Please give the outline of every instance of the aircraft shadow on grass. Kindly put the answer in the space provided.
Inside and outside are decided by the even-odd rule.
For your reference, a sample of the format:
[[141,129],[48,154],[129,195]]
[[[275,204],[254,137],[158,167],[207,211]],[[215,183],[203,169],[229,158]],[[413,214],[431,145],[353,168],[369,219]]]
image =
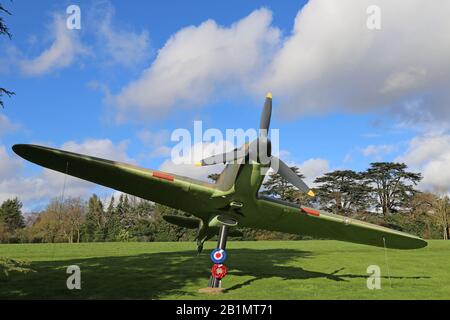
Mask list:
[[[168,295],[172,297],[178,295],[195,294],[191,288],[188,292],[184,286],[205,287],[207,283],[210,272],[211,263],[208,255],[203,254],[199,256],[193,251],[179,251],[142,254],[131,256],[104,257],[70,260],[33,262],[31,268],[38,272],[23,274],[12,274],[9,281],[0,283],[0,298],[39,299],[160,299]],[[367,278],[369,274],[339,274],[344,268],[338,269],[330,273],[308,270],[298,267],[282,265],[300,259],[309,259],[314,257],[312,252],[290,249],[231,249],[228,264],[230,269],[228,274],[238,276],[249,276],[253,278],[228,288],[224,292],[230,292],[241,288],[261,279],[270,278],[280,278],[284,280],[297,280],[317,278],[323,278],[335,281],[347,281],[352,278]],[[70,265],[78,265],[81,270],[81,290],[75,290],[69,291],[66,286],[67,275],[66,268]],[[419,279],[430,277],[418,276],[408,277],[392,276],[391,279]]]

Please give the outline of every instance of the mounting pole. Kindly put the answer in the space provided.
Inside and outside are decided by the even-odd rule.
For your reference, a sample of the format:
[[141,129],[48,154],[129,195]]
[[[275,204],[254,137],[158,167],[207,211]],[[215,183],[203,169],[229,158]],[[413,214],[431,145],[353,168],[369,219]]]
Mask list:
[[[218,243],[217,247],[220,249],[225,250],[226,248],[227,239],[228,235],[228,229],[229,227],[225,225],[221,225],[218,238]],[[210,276],[210,281],[209,279],[208,287],[217,288],[219,288],[220,284],[220,280],[212,276]]]

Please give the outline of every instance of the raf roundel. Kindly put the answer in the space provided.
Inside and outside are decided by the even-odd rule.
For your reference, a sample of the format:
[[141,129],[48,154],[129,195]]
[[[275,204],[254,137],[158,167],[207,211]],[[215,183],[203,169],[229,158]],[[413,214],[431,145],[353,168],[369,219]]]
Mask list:
[[211,253],[210,257],[211,257],[212,262],[215,264],[219,264],[223,263],[226,259],[226,251],[222,249],[214,249]]

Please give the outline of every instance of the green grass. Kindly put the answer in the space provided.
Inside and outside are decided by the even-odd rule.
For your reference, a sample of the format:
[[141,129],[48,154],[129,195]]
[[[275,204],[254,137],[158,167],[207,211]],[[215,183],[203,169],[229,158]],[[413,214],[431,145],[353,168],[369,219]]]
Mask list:
[[[27,274],[11,273],[9,280],[0,282],[0,298],[39,299],[230,299],[450,299],[450,241],[430,241],[429,246],[423,249],[409,251],[387,250],[390,278],[386,267],[385,249],[339,242],[338,241],[320,241],[285,241],[229,242],[227,266],[230,274],[223,280],[223,287],[227,289],[223,294],[214,296],[197,293],[198,289],[207,285],[211,264],[208,253],[215,247],[215,242],[207,242],[203,255],[197,256],[194,243],[112,243],[0,245],[0,256],[31,261],[31,266],[36,272]],[[82,289],[69,291],[66,287],[66,267],[75,264],[81,267]],[[366,285],[368,275],[366,271],[369,265],[380,265],[382,276],[380,290],[369,290]]]

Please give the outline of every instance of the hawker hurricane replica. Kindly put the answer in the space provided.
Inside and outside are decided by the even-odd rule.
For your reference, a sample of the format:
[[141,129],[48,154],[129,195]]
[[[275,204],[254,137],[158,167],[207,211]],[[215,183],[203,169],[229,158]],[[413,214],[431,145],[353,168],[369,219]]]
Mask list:
[[[406,233],[296,204],[265,196],[258,193],[265,176],[262,169],[275,166],[280,175],[301,191],[313,196],[313,191],[280,159],[271,154],[271,144],[268,133],[272,110],[272,96],[269,92],[266,98],[261,118],[259,135],[257,139],[227,153],[217,155],[204,159],[196,164],[201,166],[225,163],[226,166],[215,183],[209,183],[169,173],[141,168],[136,166],[42,146],[26,144],[13,145],[14,152],[25,159],[47,168],[164,205],[190,213],[194,217],[185,217],[170,215],[164,217],[167,222],[186,228],[197,229],[197,244],[199,253],[205,241],[219,234],[219,249],[224,250],[228,235],[239,235],[238,227],[244,227],[275,231],[324,239],[331,239],[381,247],[401,249],[412,249],[425,247],[427,243],[420,238]],[[218,251],[218,258],[223,253]]]

